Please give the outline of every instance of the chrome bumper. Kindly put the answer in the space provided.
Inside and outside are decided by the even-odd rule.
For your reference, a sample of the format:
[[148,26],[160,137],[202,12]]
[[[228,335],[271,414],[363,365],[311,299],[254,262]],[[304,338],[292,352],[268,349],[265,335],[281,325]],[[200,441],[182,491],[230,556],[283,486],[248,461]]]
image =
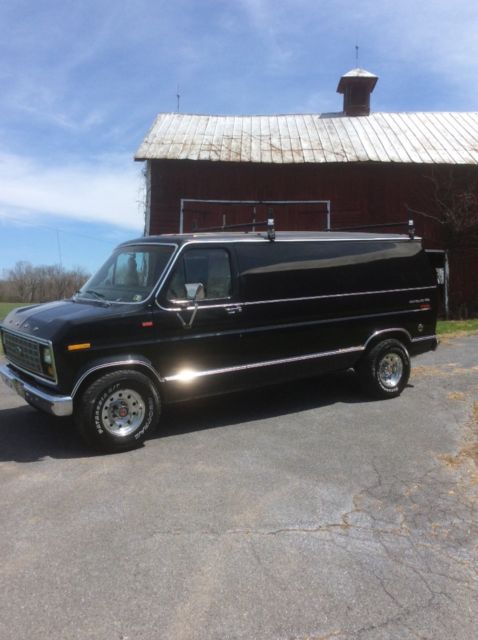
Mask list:
[[39,409],[56,416],[67,416],[73,414],[73,399],[69,396],[53,395],[28,383],[23,380],[6,365],[0,365],[0,379],[9,387],[29,403]]

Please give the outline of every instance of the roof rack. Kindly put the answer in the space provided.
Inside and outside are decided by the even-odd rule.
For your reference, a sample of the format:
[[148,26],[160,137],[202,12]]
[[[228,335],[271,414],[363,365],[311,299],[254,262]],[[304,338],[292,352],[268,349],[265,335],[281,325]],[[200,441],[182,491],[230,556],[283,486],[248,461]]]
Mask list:
[[[267,226],[267,236],[270,241],[275,240],[275,227],[274,218],[268,218],[267,220],[236,224],[225,224],[217,226],[194,229],[194,232],[202,232],[223,231],[235,229],[245,229],[258,226]],[[413,219],[409,219],[408,222],[382,223],[345,227],[341,227],[327,230],[328,232],[345,231],[360,231],[372,229],[407,227],[409,237],[412,241],[415,237],[415,228]]]
[[267,226],[267,236],[270,241],[275,240],[275,227],[274,218],[269,218],[264,221],[256,221],[247,223],[235,224],[226,224],[218,226],[211,227],[199,228],[194,229],[194,232],[201,232],[222,231],[236,229],[243,229],[260,226]]
[[330,231],[357,231],[371,229],[405,227],[407,228],[410,239],[413,240],[415,237],[415,228],[413,219],[409,219],[408,222],[386,223],[381,223],[348,227],[342,227],[338,228],[330,229]]

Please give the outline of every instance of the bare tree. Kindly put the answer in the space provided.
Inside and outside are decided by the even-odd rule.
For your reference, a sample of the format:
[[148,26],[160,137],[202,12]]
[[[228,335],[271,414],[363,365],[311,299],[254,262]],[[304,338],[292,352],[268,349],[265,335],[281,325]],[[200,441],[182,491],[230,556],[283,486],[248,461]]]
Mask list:
[[60,265],[43,265],[34,267],[28,262],[20,261],[11,269],[6,271],[0,287],[0,299],[5,300],[31,303],[49,301],[69,297],[82,286],[88,277],[88,273],[81,267],[76,267],[68,271]]
[[430,210],[424,211],[407,205],[409,212],[433,220],[442,227],[443,241],[445,248],[456,248],[464,246],[478,245],[478,175],[476,168],[470,169],[450,167],[446,170],[433,170],[425,178],[431,186]]
[[[467,317],[478,309],[477,289],[463,276],[463,256],[476,254],[478,247],[478,173],[475,167],[456,166],[458,167],[442,167],[434,169],[425,178],[429,185],[429,193],[416,194],[416,201],[422,203],[422,207],[408,206],[408,210],[414,217],[418,215],[436,223],[439,229],[436,239],[447,252],[450,267],[449,310],[454,317]],[[435,234],[430,229],[432,237]]]
[[36,290],[39,280],[40,275],[29,262],[23,261],[18,261],[12,269],[7,272],[7,279],[10,284],[10,289],[16,299],[26,302],[32,302],[35,297]]

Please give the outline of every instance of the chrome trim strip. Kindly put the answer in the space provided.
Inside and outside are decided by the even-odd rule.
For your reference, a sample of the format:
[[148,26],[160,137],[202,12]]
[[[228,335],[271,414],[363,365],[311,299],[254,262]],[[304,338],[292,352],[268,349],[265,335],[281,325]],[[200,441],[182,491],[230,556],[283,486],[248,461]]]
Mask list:
[[[407,309],[398,311],[380,313],[328,318],[297,323],[297,322],[278,324],[271,324],[263,326],[245,327],[239,327],[234,329],[221,331],[219,335],[247,334],[281,330],[291,328],[301,328],[326,324],[332,324],[358,320],[366,320],[391,316],[406,315],[417,313],[423,313],[427,311],[423,309]],[[188,333],[188,339],[193,340],[202,339],[210,337],[214,337],[218,335],[217,331],[197,333],[193,331]],[[159,337],[155,339],[155,343],[180,341],[184,339],[183,334],[179,334],[174,337],[163,339]],[[385,331],[404,331],[403,329],[397,328],[382,330]]]
[[[409,341],[412,341],[411,334],[406,330],[402,328],[398,327],[394,327],[376,331],[365,341],[364,348],[366,349],[369,343],[375,338],[380,335],[391,333],[395,333],[399,332],[404,333]],[[419,311],[421,310],[416,310]]]
[[329,294],[317,296],[304,297],[279,299],[260,301],[253,301],[241,303],[247,306],[272,303],[282,303],[298,301],[300,302],[304,301],[324,299],[340,298],[347,297],[367,295],[374,295],[390,293],[398,293],[421,290],[436,289],[438,285],[431,285],[433,286],[418,287],[404,288],[370,291],[351,292],[336,294]]
[[378,335],[382,335],[388,333],[395,333],[400,332],[405,334],[410,342],[411,343],[416,343],[424,341],[438,340],[436,334],[429,335],[412,338],[410,333],[406,330],[402,328],[390,328],[374,332],[368,339],[365,344],[365,349],[370,341]]
[[350,347],[348,348],[340,349],[326,352],[322,352],[274,360],[257,362],[248,364],[196,372],[192,371],[164,377],[164,382],[184,381],[191,381],[197,378],[214,375],[242,371],[264,367],[298,362],[325,357],[338,356],[356,352],[364,351],[364,347]]
[[73,414],[73,400],[71,396],[66,396],[50,394],[27,383],[18,376],[6,365],[0,365],[0,377],[7,386],[34,406],[55,416],[67,416]]
[[394,332],[401,332],[405,334],[411,342],[416,342],[433,338],[436,336],[429,336],[412,339],[408,331],[402,328],[391,328],[378,331],[368,338],[363,346],[351,347],[293,357],[267,361],[262,361],[248,364],[194,372],[193,371],[162,378],[153,366],[148,363],[141,360],[133,359],[122,360],[105,363],[95,366],[88,370],[79,378],[74,387],[71,396],[73,399],[77,393],[80,386],[87,377],[96,371],[113,367],[130,365],[143,366],[152,372],[159,383],[180,381],[184,382],[193,380],[202,377],[249,370],[269,366],[273,366],[327,357],[344,355],[350,353],[365,351],[370,341],[379,335]]
[[[376,295],[392,293],[400,293],[414,291],[432,290],[437,289],[437,285],[430,286],[392,289],[385,290],[369,291],[352,292],[336,294],[330,294],[315,296],[254,301],[237,301],[237,305],[246,306],[250,306],[266,304],[297,302],[301,302],[317,300],[338,298],[369,295]],[[231,301],[227,303],[208,305],[199,303],[198,310],[216,308],[223,308],[236,303]],[[156,304],[162,311],[172,311],[177,312],[180,307],[171,308],[163,307],[156,298]],[[190,311],[194,309],[194,306],[189,306],[183,309]],[[409,310],[414,312],[414,309]]]
[[437,340],[437,338],[436,334],[432,334],[432,335],[423,336],[414,338],[410,341],[412,341],[412,343],[420,342],[424,341]]
[[[239,236],[231,238],[230,236],[233,232],[218,232],[203,233],[205,234],[196,233],[170,234],[177,237],[183,235],[195,238],[187,241],[188,244],[195,243],[209,242],[217,244],[239,242],[260,242],[269,243],[271,242],[266,235],[260,235],[260,232],[251,232],[250,237],[246,237],[240,232],[234,232]],[[303,237],[299,238],[289,237],[281,237],[277,235],[274,242],[372,242],[379,241],[402,242],[410,242],[421,241],[421,237],[417,236],[412,240],[408,236],[403,236],[397,234],[392,237],[388,236],[382,236],[362,238],[332,237],[317,237],[311,238]],[[323,234],[342,233],[353,233],[351,232],[334,232],[333,230],[329,232],[324,231]],[[217,235],[221,233],[225,233],[229,236],[223,239]]]
[[84,373],[80,377],[74,385],[71,395],[73,399],[77,393],[80,386],[86,378],[96,371],[108,368],[120,366],[133,365],[138,366],[136,365],[142,366],[148,369],[153,373],[155,377],[160,383],[164,381],[154,367],[150,364],[144,361],[135,359],[127,359],[125,360],[121,360],[108,362],[97,365],[89,369]]
[[371,340],[380,335],[400,332],[406,335],[410,342],[416,342],[435,338],[437,336],[428,336],[413,339],[408,331],[402,328],[389,328],[374,332],[367,340],[363,346],[351,347],[335,350],[304,355],[293,357],[267,361],[263,361],[241,365],[201,371],[188,371],[170,376],[166,376],[161,382],[189,382],[201,377],[241,371],[245,371],[262,367],[286,364],[325,357],[339,356],[345,354],[365,351]]

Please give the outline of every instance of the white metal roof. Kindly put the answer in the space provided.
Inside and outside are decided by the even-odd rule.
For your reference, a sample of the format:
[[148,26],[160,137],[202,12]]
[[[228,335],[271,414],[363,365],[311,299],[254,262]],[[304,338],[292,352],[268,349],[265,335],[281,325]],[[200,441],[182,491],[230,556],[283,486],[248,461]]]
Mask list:
[[216,116],[169,113],[159,114],[135,156],[135,160],[161,159],[269,163],[312,163],[379,162],[476,165],[478,161],[478,112],[426,112],[420,113],[373,113],[367,116],[346,117],[341,114],[255,116]]
[[351,77],[370,78],[374,79],[372,78],[378,79],[378,76],[364,69],[357,67],[344,74],[342,77],[345,78]]

